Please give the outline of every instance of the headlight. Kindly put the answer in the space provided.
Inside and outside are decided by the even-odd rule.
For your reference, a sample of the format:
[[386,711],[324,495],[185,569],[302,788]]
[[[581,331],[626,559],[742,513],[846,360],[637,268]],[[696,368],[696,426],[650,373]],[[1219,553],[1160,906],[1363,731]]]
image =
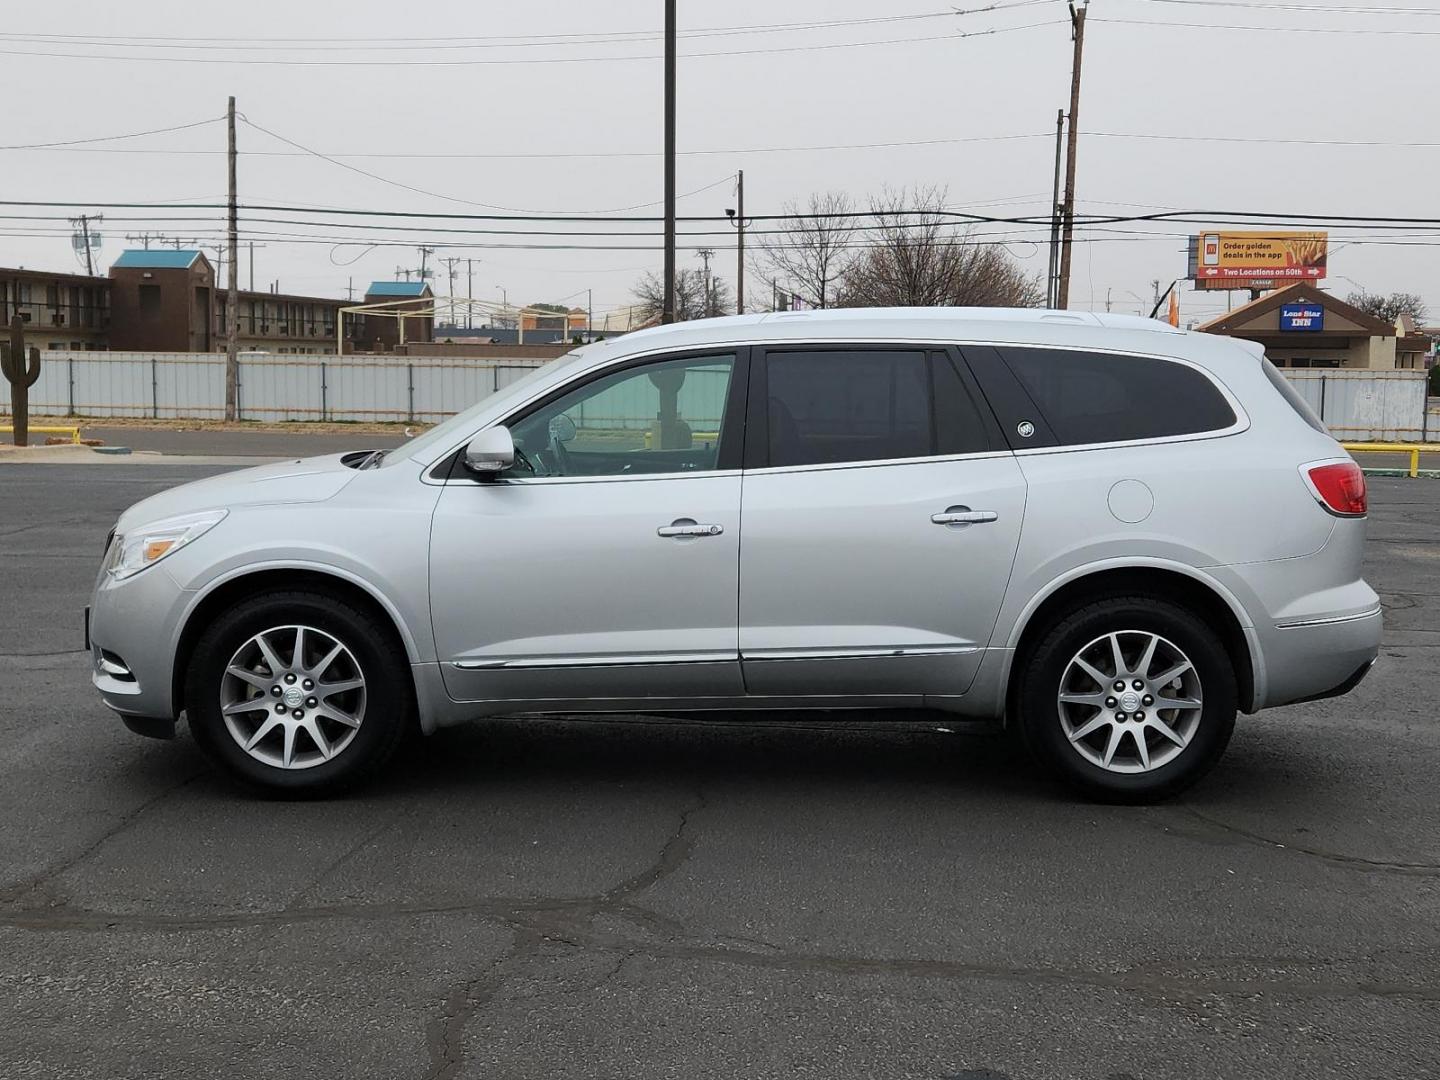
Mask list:
[[227,514],[226,509],[173,517],[155,522],[122,535],[116,534],[110,545],[104,568],[112,579],[122,580],[138,573],[196,539],[219,523]]

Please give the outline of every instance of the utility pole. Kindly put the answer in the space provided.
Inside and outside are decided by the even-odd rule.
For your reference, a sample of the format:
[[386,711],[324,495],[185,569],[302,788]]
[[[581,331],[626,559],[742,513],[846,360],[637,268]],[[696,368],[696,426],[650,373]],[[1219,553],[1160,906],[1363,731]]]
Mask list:
[[452,256],[441,259],[446,266],[449,285],[448,290],[450,315],[452,322],[452,327],[458,325],[455,319],[454,305],[455,283],[457,272],[456,268],[460,262],[464,260],[457,256]]
[[587,289],[587,309],[586,336],[587,342],[593,339],[593,289]]
[[228,163],[228,190],[227,237],[230,262],[226,314],[225,418],[230,421],[237,420],[238,388],[238,221],[237,196],[237,164],[235,99],[233,95],[228,98],[227,115]]
[[353,301],[354,297],[353,275],[352,277],[347,278],[347,299]]
[[714,249],[702,248],[697,251],[697,257],[701,259],[704,265],[703,278],[703,299],[701,307],[701,317],[707,317],[713,314],[710,263],[715,254]]
[[125,239],[130,242],[137,242],[141,243],[144,250],[149,250],[152,240],[162,243],[166,241],[166,237],[160,233],[146,231],[138,234],[125,234]]
[[665,7],[664,112],[664,247],[663,270],[664,282],[661,323],[675,322],[675,244],[676,240],[675,135],[676,51],[676,0],[664,0]]
[[737,314],[744,314],[744,279],[745,275],[744,236],[745,227],[744,206],[744,178],[742,169],[737,172],[737,243],[736,300]]
[[466,258],[467,270],[467,301],[466,328],[469,329],[473,328],[473,258]]
[[1062,209],[1060,199],[1060,193],[1065,113],[1063,109],[1057,111],[1055,153],[1049,257],[1047,280],[1047,307],[1056,309],[1058,293],[1059,246]]
[[428,247],[422,245],[417,249],[421,255],[421,266],[418,272],[419,279],[422,283],[431,275],[427,268],[428,264],[428,257],[436,252],[434,248]]
[[1082,0],[1081,6],[1078,10],[1071,4],[1073,36],[1072,84],[1068,123],[1067,159],[1064,201],[1064,214],[1057,303],[1059,309],[1068,308],[1072,258],[1076,169],[1080,93],[1084,30],[1087,7],[1086,0]]
[[[88,227],[90,216],[83,214],[77,217],[68,219],[73,226],[78,226],[81,231],[80,240],[84,250],[87,275],[94,276],[93,257],[91,247],[91,241]],[[101,215],[94,215],[97,222],[104,219]]]

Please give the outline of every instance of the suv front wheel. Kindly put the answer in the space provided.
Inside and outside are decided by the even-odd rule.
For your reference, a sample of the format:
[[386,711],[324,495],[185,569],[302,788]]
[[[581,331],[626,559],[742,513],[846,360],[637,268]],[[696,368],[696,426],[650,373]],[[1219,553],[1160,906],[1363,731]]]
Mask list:
[[223,613],[201,636],[192,655],[186,686],[186,712],[193,737],[207,756],[229,774],[252,785],[291,795],[330,794],[368,779],[387,763],[413,723],[414,709],[407,658],[391,629],[370,613],[338,598],[310,591],[279,591],[258,595]]
[[1019,674],[1018,724],[1028,749],[1040,763],[1089,796],[1103,801],[1141,803],[1167,798],[1197,781],[1215,765],[1231,737],[1238,707],[1234,668],[1222,643],[1201,619],[1171,601],[1146,596],[1130,596],[1090,603],[1059,617],[1043,634]]

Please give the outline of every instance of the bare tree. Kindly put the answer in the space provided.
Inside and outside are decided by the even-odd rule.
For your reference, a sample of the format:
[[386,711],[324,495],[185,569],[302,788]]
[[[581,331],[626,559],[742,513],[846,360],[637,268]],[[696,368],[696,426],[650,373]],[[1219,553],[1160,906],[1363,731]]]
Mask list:
[[[729,285],[719,277],[711,276],[707,287],[706,275],[701,270],[684,269],[677,271],[675,279],[675,321],[684,321],[734,313],[734,304]],[[635,287],[633,293],[646,325],[658,322],[663,314],[663,278],[658,274],[648,271]]]
[[852,246],[857,227],[850,198],[842,192],[811,193],[803,210],[793,199],[784,205],[784,213],[794,216],[779,223],[778,232],[760,240],[755,258],[755,270],[769,281],[775,282],[785,294],[798,296],[809,307],[822,308],[834,305],[836,287],[854,261],[855,253]]
[[871,201],[873,224],[869,226],[864,250],[845,275],[839,298],[841,306],[977,306],[1032,307],[1041,305],[1044,293],[1037,276],[1028,276],[1003,247],[975,240],[969,227],[957,225],[944,211],[945,190],[932,187],[905,192],[888,189]]
[[1423,299],[1417,294],[1399,292],[1388,294],[1374,294],[1362,291],[1350,293],[1346,298],[1346,302],[1377,318],[1393,324],[1401,315],[1410,315],[1416,323],[1422,323],[1426,319],[1427,310]]

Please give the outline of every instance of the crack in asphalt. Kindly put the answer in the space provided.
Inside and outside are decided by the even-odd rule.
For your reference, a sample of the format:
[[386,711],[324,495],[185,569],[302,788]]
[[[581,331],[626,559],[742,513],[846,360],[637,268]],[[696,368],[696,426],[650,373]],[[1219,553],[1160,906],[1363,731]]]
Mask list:
[[372,844],[377,838],[397,825],[402,817],[407,816],[403,814],[387,819],[374,829],[368,832],[314,875],[292,898],[285,906],[286,912],[295,909],[303,898],[319,885],[323,880],[338,869],[354,856]]
[[[1173,998],[1275,994],[1303,999],[1373,997],[1440,1003],[1440,985],[1361,979],[1248,978],[1208,976],[1188,977],[1154,972],[1159,962],[1150,961],[1121,971],[999,964],[975,961],[814,953],[758,942],[766,951],[692,939],[657,941],[577,927],[577,916],[593,908],[594,898],[578,900],[538,900],[514,906],[498,900],[449,905],[342,905],[301,910],[200,916],[131,915],[59,908],[13,911],[0,916],[0,925],[41,931],[118,930],[177,932],[219,930],[323,920],[371,920],[461,914],[513,929],[521,947],[511,949],[504,959],[512,963],[550,943],[631,957],[733,965],[789,973],[821,973],[861,977],[893,976],[945,980],[971,980],[1038,985],[1072,986],[1146,993]],[[447,998],[447,1005],[474,997],[475,979],[468,980]],[[442,1010],[442,1016],[458,1017],[454,1009]],[[1267,958],[1245,957],[1257,963]]]
[[94,854],[108,842],[131,827],[146,813],[160,803],[183,788],[206,774],[209,770],[201,769],[159,791],[132,809],[77,854],[67,859],[47,867],[29,879],[0,890],[0,903],[12,903],[39,889],[60,875],[83,862]]
[[470,1019],[499,994],[508,977],[500,971],[508,963],[539,947],[522,935],[517,935],[508,950],[489,964],[485,971],[461,984],[447,995],[438,1014],[426,1025],[426,1045],[429,1063],[424,1080],[453,1080],[464,1063],[464,1033]]
[[1211,817],[1192,807],[1182,807],[1191,816],[1210,827],[1253,844],[1287,851],[1335,865],[1369,871],[1415,876],[1426,876],[1440,874],[1440,864],[1424,862],[1407,862],[1371,859],[1282,842]]
[[[653,926],[661,917],[629,903],[630,898],[674,873],[689,857],[693,845],[686,833],[692,816],[706,805],[704,794],[698,794],[694,804],[680,812],[678,824],[662,845],[656,859],[649,867],[599,895],[524,911],[518,908],[495,915],[515,932],[514,943],[504,956],[489,965],[485,972],[452,989],[438,1015],[426,1025],[426,1041],[430,1064],[424,1080],[452,1080],[464,1063],[464,1036],[470,1021],[500,993],[509,976],[501,972],[507,965],[520,971],[539,958],[546,943],[557,942],[586,949],[587,927],[601,914],[612,914],[631,922]],[[615,975],[634,949],[621,945],[620,958],[612,972],[594,984],[598,987]]]

